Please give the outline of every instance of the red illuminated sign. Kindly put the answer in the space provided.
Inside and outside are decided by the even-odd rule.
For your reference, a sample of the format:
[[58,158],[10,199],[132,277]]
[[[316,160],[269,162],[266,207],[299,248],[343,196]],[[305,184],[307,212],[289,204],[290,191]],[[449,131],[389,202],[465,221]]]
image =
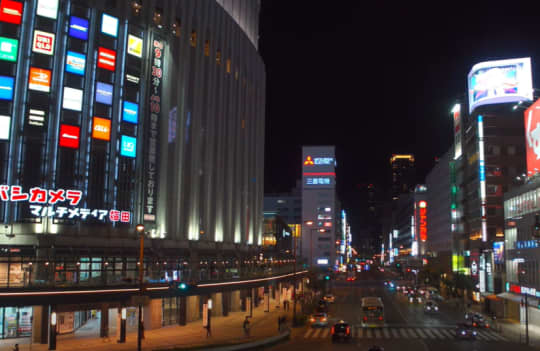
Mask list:
[[60,127],[59,146],[77,149],[79,148],[79,143],[80,127],[62,124]]
[[324,227],[332,227],[332,222],[324,222]]
[[533,175],[536,173],[540,172],[540,98],[524,112],[524,117],[526,144],[527,172],[529,176]]
[[424,243],[427,239],[427,205],[426,201],[420,201],[419,204],[419,226],[420,240]]
[[314,162],[311,156],[307,156],[305,162],[304,160],[304,165],[306,166],[310,165],[314,165]]
[[116,52],[112,50],[101,47],[99,47],[98,50],[98,61],[97,66],[100,68],[106,69],[111,71],[115,71],[116,57]]
[[22,15],[23,7],[23,3],[17,1],[5,0],[0,0],[0,21],[10,23],[17,24],[21,24]]
[[521,294],[521,287],[517,285],[511,284],[510,285],[510,291],[517,294]]

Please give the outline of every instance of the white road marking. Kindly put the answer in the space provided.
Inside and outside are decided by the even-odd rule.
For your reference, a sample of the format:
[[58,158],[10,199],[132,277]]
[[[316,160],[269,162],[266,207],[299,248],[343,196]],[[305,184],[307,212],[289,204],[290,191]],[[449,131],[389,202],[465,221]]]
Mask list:
[[423,339],[426,339],[427,337],[420,328],[416,328],[415,330],[418,335]]
[[309,338],[313,332],[314,330],[313,328],[309,328],[306,332],[304,336],[304,338]]

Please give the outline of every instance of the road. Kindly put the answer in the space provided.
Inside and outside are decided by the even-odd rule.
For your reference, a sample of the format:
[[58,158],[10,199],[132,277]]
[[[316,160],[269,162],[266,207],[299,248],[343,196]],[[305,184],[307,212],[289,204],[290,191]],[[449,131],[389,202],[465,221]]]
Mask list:
[[[292,333],[290,341],[269,348],[269,350],[278,351],[293,350],[297,351],[306,350],[312,351],[317,350],[367,350],[374,345],[382,346],[385,351],[403,351],[407,350],[424,351],[432,350],[437,351],[480,351],[533,350],[533,348],[510,342],[503,336],[493,331],[481,331],[477,340],[457,340],[454,335],[454,329],[457,322],[462,321],[463,313],[452,306],[440,303],[440,313],[428,315],[424,313],[422,304],[412,304],[402,295],[385,287],[383,283],[383,277],[378,273],[363,272],[357,275],[357,280],[353,282],[341,281],[333,281],[331,291],[337,298],[334,304],[330,305],[329,314],[330,326],[341,318],[352,326],[353,338],[351,342],[335,344],[331,342],[330,328],[313,328],[309,327],[295,328]],[[381,296],[385,306],[385,328],[361,328],[360,299],[364,296]]]

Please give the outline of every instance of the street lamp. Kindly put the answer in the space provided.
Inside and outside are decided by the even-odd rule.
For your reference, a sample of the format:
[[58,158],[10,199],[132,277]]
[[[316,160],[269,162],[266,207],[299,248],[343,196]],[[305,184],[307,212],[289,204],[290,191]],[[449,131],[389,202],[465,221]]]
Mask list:
[[[143,224],[136,224],[136,230],[138,234],[140,242],[139,267],[139,293],[142,300],[143,290],[144,263],[144,232],[145,228]],[[141,346],[143,329],[142,312],[142,304],[139,300],[139,311],[138,322],[137,345],[137,350],[141,351]]]

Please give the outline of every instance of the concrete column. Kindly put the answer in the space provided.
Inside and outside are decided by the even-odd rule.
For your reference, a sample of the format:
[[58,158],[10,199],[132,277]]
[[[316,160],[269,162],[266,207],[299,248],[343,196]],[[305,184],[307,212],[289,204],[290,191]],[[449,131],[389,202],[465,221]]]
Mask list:
[[240,290],[237,290],[230,292],[230,311],[235,312],[241,311],[242,310],[241,306],[242,304],[241,303]]
[[47,344],[48,340],[48,306],[33,306],[32,319],[32,343]]
[[224,316],[228,316],[230,310],[231,302],[231,292],[227,291],[222,293],[222,308],[223,312],[222,315]]
[[109,335],[109,312],[108,305],[106,304],[102,304],[100,312],[100,337],[108,337]]
[[147,330],[157,329],[162,327],[162,299],[151,299],[149,305],[144,305],[143,309],[143,313],[144,329]]
[[201,318],[199,310],[199,303],[200,297],[198,296],[187,296],[186,301],[186,316],[187,322],[195,321]]
[[212,294],[212,316],[219,316],[223,315],[223,297],[222,293],[214,293],[216,294]]
[[179,325],[186,325],[187,315],[187,311],[186,307],[187,303],[187,298],[184,296],[182,296],[178,298],[179,303],[177,320]]

